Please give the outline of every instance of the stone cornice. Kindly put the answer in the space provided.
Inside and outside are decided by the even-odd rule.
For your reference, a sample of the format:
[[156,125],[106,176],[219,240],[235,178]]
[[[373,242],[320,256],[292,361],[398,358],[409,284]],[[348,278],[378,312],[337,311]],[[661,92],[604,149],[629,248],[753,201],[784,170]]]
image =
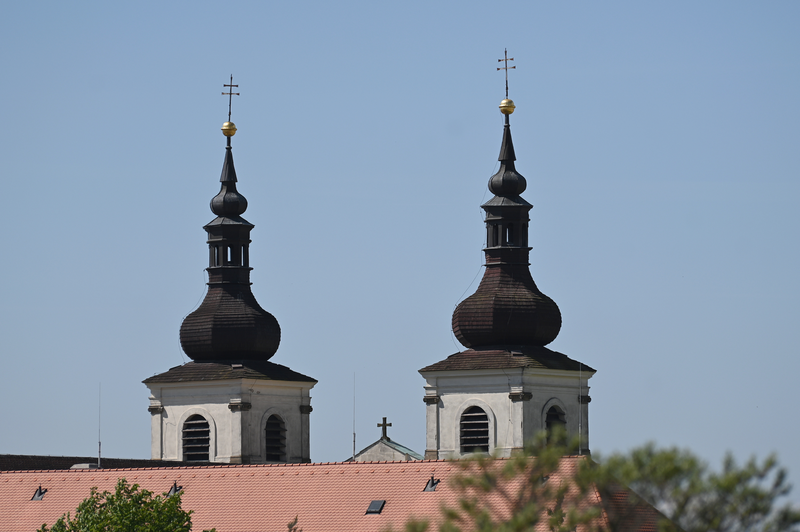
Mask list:
[[532,393],[528,392],[511,392],[508,396],[513,402],[524,401],[528,401],[532,399]]
[[241,411],[246,411],[251,409],[252,407],[251,403],[247,402],[241,401],[241,399],[232,399],[228,406],[229,409],[234,412]]

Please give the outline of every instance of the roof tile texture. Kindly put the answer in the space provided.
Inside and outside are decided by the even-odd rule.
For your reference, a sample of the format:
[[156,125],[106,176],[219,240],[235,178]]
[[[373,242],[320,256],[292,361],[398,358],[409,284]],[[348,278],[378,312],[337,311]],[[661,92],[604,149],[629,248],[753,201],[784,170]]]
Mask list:
[[[328,531],[378,531],[391,527],[401,531],[404,523],[412,517],[429,519],[434,528],[441,522],[441,506],[456,506],[461,496],[452,479],[462,471],[458,463],[445,461],[418,461],[414,462],[364,462],[278,465],[252,465],[133,469],[0,472],[0,512],[4,532],[33,531],[44,523],[51,524],[65,512],[72,511],[88,496],[91,487],[112,491],[119,477],[157,493],[166,492],[174,482],[183,487],[183,508],[193,510],[193,529],[198,531],[215,527],[220,532],[258,532],[283,530],[295,516],[299,516],[299,525],[305,532]],[[582,457],[565,457],[557,473],[550,476],[549,482],[558,482],[574,473]],[[501,514],[509,509],[497,493],[485,495],[483,500]],[[371,500],[387,500],[380,515],[364,515]],[[422,491],[431,475],[441,480],[434,492]],[[39,485],[48,490],[41,502],[30,500]],[[595,504],[599,499],[594,495],[584,504]]]

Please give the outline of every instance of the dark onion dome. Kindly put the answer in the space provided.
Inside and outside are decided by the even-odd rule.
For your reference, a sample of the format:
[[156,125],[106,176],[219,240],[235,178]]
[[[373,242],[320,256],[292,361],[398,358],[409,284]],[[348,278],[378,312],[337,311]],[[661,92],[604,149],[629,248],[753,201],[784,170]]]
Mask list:
[[208,282],[208,291],[201,305],[184,319],[180,331],[180,342],[185,353],[195,361],[232,361],[253,360],[266,361],[274,355],[280,343],[280,327],[276,319],[259,305],[251,291],[249,257],[250,231],[254,226],[240,216],[247,209],[247,199],[235,189],[237,181],[230,140],[237,129],[232,123],[226,122],[222,129],[228,139],[221,179],[221,190],[211,201],[211,209],[218,217],[204,227],[208,234],[209,253]]
[[211,200],[210,206],[213,213],[219,216],[224,216],[241,215],[247,210],[247,201],[245,197],[237,191],[236,186],[237,181],[232,153],[232,149],[226,149],[226,155],[220,180],[222,184],[220,192]]
[[505,117],[504,133],[499,157],[500,171],[489,179],[489,189],[495,196],[482,206],[486,213],[487,245],[485,249],[486,269],[477,291],[456,306],[452,319],[452,329],[459,341],[467,348],[490,346],[545,346],[556,338],[561,328],[561,315],[556,303],[537,288],[529,269],[528,224],[532,205],[519,196],[526,188],[526,180],[514,167],[515,156],[508,117],[514,109],[513,101],[504,100],[500,107]]
[[501,145],[501,152],[498,160],[502,163],[498,172],[490,178],[488,186],[490,191],[497,196],[518,196],[526,190],[527,186],[525,178],[516,171],[514,163],[516,159],[509,124],[504,127],[503,139]]
[[250,290],[240,290],[234,285],[214,285],[209,282],[209,290],[201,306],[184,319],[180,331],[180,340],[184,352],[195,361],[250,360],[269,360],[277,351],[280,341],[280,327],[275,317],[260,307]]

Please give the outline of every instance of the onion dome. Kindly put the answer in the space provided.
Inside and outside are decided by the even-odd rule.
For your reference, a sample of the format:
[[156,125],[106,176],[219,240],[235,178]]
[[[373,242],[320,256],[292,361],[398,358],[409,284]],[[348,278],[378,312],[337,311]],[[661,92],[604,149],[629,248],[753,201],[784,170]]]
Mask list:
[[236,132],[234,123],[226,122],[222,129],[227,139],[226,154],[221,176],[221,190],[211,201],[211,211],[218,216],[203,228],[208,232],[209,258],[208,277],[208,291],[201,305],[184,319],[180,331],[180,342],[185,353],[195,361],[231,361],[254,360],[266,361],[276,353],[280,342],[280,327],[275,317],[260,307],[251,291],[249,257],[250,231],[254,226],[241,217],[247,207],[247,200],[236,188],[237,179],[232,155],[231,138]]
[[506,117],[499,159],[501,169],[489,179],[489,189],[495,196],[482,206],[486,213],[487,245],[485,249],[486,269],[477,291],[459,304],[453,313],[452,328],[458,340],[467,348],[494,346],[545,346],[557,338],[561,325],[561,314],[555,302],[539,290],[530,273],[528,238],[529,213],[532,205],[519,196],[527,187],[525,179],[515,168],[515,157],[509,121],[509,116],[516,108],[511,100],[505,99],[499,108]]
[[247,207],[247,201],[245,197],[237,191],[236,186],[237,181],[231,147],[228,145],[220,180],[222,184],[220,192],[212,199],[210,204],[212,212],[219,216],[223,216],[240,215],[244,213]]

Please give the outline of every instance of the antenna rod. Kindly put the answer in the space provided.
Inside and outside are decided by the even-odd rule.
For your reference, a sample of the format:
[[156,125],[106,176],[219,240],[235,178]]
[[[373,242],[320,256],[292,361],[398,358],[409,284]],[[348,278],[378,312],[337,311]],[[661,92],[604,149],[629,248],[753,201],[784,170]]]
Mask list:
[[582,365],[579,361],[579,394],[578,398],[579,402],[579,447],[578,452],[579,456],[582,455],[583,440],[582,427],[583,408],[582,389]]
[[356,374],[354,371],[353,390],[353,450],[352,459],[355,463],[356,447]]
[[97,466],[99,470],[101,467],[101,401],[102,397],[101,388],[101,381],[98,387],[98,453]]

